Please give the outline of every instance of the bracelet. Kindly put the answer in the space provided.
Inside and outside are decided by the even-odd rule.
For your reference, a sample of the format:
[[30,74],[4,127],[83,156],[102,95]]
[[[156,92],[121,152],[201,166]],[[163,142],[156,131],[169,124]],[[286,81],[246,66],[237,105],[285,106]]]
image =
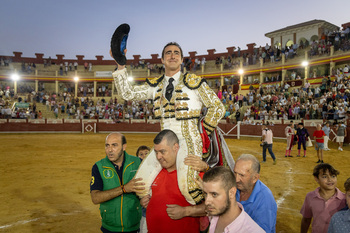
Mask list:
[[126,193],[127,193],[124,187],[124,185],[121,185],[121,187],[123,194]]

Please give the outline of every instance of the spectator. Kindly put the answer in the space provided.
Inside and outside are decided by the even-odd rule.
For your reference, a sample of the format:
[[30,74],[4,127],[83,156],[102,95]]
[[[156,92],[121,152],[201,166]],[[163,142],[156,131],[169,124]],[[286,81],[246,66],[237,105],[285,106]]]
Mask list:
[[318,159],[317,163],[323,163],[323,158],[324,140],[325,134],[321,127],[322,127],[321,124],[317,124],[316,129],[313,134],[313,135],[315,142],[315,150],[317,151],[317,155]]
[[191,216],[205,216],[204,207],[205,209],[204,203],[197,206],[189,204],[181,193],[178,187],[177,174],[176,160],[179,149],[179,139],[173,131],[166,129],[160,132],[154,139],[154,149],[157,159],[163,168],[154,181],[151,187],[152,191],[152,196],[148,195],[144,196],[141,200],[142,207],[147,208],[147,227],[150,232],[199,232],[199,218]]
[[[140,158],[142,160],[144,160],[147,156],[150,151],[150,148],[144,145],[142,145],[137,149],[136,156]],[[140,223],[140,233],[146,233],[148,232],[146,220],[146,210],[143,206],[142,209],[142,217]]]
[[262,125],[262,140],[261,138],[263,150],[263,161],[261,162],[265,163],[266,161],[266,150],[268,150],[268,151],[271,156],[273,160],[273,165],[275,165],[277,161],[275,156],[272,150],[273,140],[273,133],[271,129],[269,129],[267,124],[263,124],[265,125]]
[[329,122],[326,122],[323,127],[322,130],[323,130],[325,134],[324,139],[324,150],[329,151],[330,149],[328,147],[329,135],[330,131]]
[[347,207],[340,211],[339,211],[332,216],[328,229],[328,233],[339,233],[350,232],[350,220],[349,222],[350,216],[350,209],[349,211],[350,205],[350,178],[348,178],[344,184]]
[[248,232],[255,232],[253,233],[266,232],[245,212],[241,203],[237,202],[236,198],[237,188],[236,179],[230,168],[220,167],[215,167],[203,175],[203,190],[206,196],[205,201],[207,211],[210,216],[212,216],[210,223],[209,233],[220,232],[239,232],[243,233]]
[[337,176],[340,173],[336,169],[329,164],[325,163],[321,163],[316,166],[313,171],[313,175],[316,182],[320,185],[317,189],[307,194],[300,212],[302,215],[301,228],[300,233],[307,233],[312,219],[313,219],[312,226],[312,233],[326,233],[328,228],[329,223],[333,214],[345,207],[345,195],[336,187],[337,183]]
[[258,160],[252,155],[248,154],[242,154],[237,160],[234,167],[234,173],[236,178],[237,186],[236,200],[242,204],[246,213],[264,230],[268,233],[272,232],[276,232],[276,227],[277,205],[271,192],[269,188],[263,183],[259,180],[260,174],[260,164]]
[[[141,179],[133,179],[134,176],[140,164],[140,159],[126,153],[126,145],[127,147],[125,136],[119,133],[111,133],[106,138],[105,148],[106,156],[105,158],[95,163],[92,169],[92,177],[90,185],[91,197],[93,204],[100,204],[100,210],[102,221],[101,231],[105,233],[116,232],[131,232],[135,233],[139,230],[139,226],[141,217],[141,211],[139,199],[135,194],[135,191],[142,190],[142,186]],[[113,222],[109,220],[113,218]]]
[[347,134],[346,125],[341,121],[340,121],[336,128],[337,133],[337,137],[336,140],[339,144],[338,150],[341,151],[343,151],[343,144],[345,137],[346,139]]

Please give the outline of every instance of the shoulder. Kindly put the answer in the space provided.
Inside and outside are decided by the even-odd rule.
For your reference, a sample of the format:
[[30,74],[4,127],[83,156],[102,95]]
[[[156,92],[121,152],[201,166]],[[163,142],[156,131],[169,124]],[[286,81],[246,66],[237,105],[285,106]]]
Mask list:
[[125,160],[128,162],[134,162],[139,164],[141,163],[141,159],[140,158],[136,156],[130,155],[126,152],[125,153]]
[[97,163],[95,163],[92,168],[92,172],[94,173],[99,171],[98,170]]
[[317,193],[319,192],[319,187],[317,188],[316,189],[312,191],[307,193],[305,199],[305,200],[308,199],[310,200],[316,197],[317,197]]
[[206,82],[206,80],[201,78],[201,77],[194,74],[190,74],[186,73],[185,75],[184,73],[183,81],[186,87],[188,87],[190,89],[196,89],[200,87],[203,82]]
[[158,77],[156,78],[147,78],[146,81],[147,84],[152,87],[156,87],[164,78],[164,75]]
[[275,200],[271,191],[264,183],[259,180],[258,181],[256,184],[256,188],[260,188],[259,195],[261,195],[261,199],[262,198],[266,201],[268,200],[272,202],[275,202]]

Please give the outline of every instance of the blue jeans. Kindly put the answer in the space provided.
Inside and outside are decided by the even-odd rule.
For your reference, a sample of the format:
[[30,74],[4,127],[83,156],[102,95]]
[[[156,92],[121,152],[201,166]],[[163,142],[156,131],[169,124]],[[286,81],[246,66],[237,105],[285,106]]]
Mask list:
[[263,147],[263,161],[266,161],[266,149],[268,149],[268,151],[274,161],[276,158],[272,150],[272,145],[274,144],[265,144]]

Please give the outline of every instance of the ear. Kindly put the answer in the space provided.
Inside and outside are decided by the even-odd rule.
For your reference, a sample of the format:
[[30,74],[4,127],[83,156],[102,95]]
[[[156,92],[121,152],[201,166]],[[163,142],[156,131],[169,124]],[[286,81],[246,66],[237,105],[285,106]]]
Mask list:
[[162,57],[161,60],[162,64],[164,64],[164,59]]
[[126,150],[127,144],[124,144],[122,147],[124,152]]
[[319,180],[318,177],[314,177],[315,181],[319,184]]
[[231,200],[235,200],[236,197],[237,187],[232,187],[229,191],[229,199]]
[[177,143],[175,143],[173,147],[173,148],[176,152],[176,154],[179,150],[179,144]]
[[257,172],[254,176],[253,174],[253,180],[254,184],[259,180],[260,176],[259,172],[258,174]]

